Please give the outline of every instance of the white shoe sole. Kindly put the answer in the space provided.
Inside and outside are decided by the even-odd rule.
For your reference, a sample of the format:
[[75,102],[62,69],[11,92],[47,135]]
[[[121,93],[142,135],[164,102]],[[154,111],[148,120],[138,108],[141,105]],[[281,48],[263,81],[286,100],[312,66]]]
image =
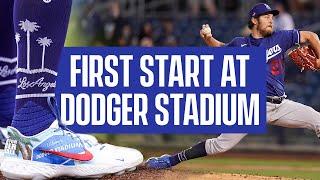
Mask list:
[[38,179],[36,180],[44,179],[68,176],[66,177],[87,178],[100,178],[108,174],[115,174],[119,172],[125,171],[129,171],[133,169],[137,166],[142,163],[143,159],[139,158],[134,162],[125,166],[111,166],[107,167],[107,165],[101,165],[85,164],[81,164],[73,166],[68,166],[51,164],[32,161],[5,157],[1,164],[1,170],[4,177],[11,179]]

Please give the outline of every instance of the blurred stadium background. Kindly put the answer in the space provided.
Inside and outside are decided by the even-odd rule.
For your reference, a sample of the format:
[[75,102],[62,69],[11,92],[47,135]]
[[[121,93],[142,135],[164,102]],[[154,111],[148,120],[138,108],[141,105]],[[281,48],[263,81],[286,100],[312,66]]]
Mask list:
[[[268,1],[246,0],[75,0],[73,6],[72,16],[67,39],[67,46],[205,46],[199,35],[199,31],[202,24],[209,23],[213,31],[213,35],[223,42],[229,42],[234,37],[248,34],[246,27],[247,21],[247,14],[253,4],[264,1],[282,12],[275,21],[276,29],[290,29],[294,28],[313,31],[320,35],[320,0],[288,0]],[[234,150],[254,150],[300,152],[320,152],[319,140],[312,131],[300,129],[287,129],[279,127],[269,126],[267,135],[249,135]],[[287,94],[290,99],[309,105],[320,112],[320,73],[301,72],[289,61],[287,65],[286,88]],[[202,139],[217,136],[214,135],[102,135],[98,135],[99,140],[120,144],[149,147],[156,146],[161,146],[165,148],[174,147],[187,147]]]

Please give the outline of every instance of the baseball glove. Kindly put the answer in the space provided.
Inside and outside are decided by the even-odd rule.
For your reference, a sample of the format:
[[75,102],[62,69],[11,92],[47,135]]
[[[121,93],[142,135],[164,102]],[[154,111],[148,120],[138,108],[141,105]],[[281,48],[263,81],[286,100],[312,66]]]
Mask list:
[[317,57],[314,51],[311,46],[303,45],[301,46],[300,46],[291,50],[288,54],[288,55],[291,59],[301,70],[301,72],[304,70],[310,70],[315,71],[319,70],[317,67]]

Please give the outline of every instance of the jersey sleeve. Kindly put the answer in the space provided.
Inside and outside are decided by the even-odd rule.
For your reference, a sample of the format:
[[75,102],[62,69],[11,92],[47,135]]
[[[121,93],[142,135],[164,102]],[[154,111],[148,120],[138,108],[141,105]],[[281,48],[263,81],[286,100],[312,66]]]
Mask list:
[[280,31],[280,38],[282,42],[280,43],[283,43],[283,47],[287,48],[285,50],[285,51],[292,47],[293,46],[300,43],[300,32],[298,30],[294,29],[292,30],[288,30]]
[[241,38],[237,37],[235,38],[231,41],[229,43],[225,44],[225,47],[236,47],[240,46],[240,39]]

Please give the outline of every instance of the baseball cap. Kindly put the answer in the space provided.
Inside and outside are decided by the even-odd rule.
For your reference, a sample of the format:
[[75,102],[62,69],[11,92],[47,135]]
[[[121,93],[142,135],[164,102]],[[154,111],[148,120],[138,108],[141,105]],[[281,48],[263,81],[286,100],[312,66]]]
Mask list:
[[270,8],[270,6],[264,3],[259,3],[255,5],[250,11],[248,15],[248,18],[251,19],[253,17],[257,17],[261,15],[269,14],[273,14],[275,16],[279,14],[279,11],[278,10],[274,10]]

